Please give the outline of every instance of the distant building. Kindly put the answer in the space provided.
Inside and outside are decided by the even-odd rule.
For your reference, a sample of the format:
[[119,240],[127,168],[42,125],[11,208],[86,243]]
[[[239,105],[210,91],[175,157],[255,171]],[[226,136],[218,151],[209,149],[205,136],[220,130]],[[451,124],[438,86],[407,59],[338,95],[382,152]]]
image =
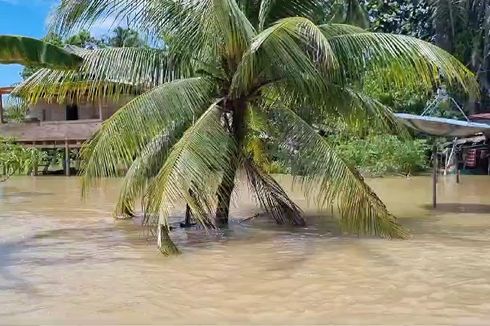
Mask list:
[[[25,121],[20,123],[6,123],[2,105],[0,104],[0,136],[14,138],[17,143],[24,145],[47,150],[61,148],[65,148],[65,172],[68,176],[70,172],[69,168],[70,164],[69,156],[70,151],[78,151],[84,142],[91,138],[101,126],[102,122],[112,116],[118,109],[129,101],[129,97],[116,102],[104,101],[96,103],[80,100],[75,103],[66,103],[62,104],[39,101],[30,107]],[[2,95],[6,95],[12,92],[13,88],[9,87],[0,88],[0,103]]]

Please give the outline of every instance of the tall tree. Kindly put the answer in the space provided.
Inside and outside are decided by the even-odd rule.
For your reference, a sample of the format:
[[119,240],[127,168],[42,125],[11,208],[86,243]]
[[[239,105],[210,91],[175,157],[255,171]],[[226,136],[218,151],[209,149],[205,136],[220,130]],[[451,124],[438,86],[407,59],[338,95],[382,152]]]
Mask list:
[[117,47],[140,47],[144,45],[144,41],[140,37],[138,32],[129,28],[117,27],[112,31],[112,35],[109,37],[107,42],[110,46]]
[[434,34],[431,19],[432,11],[427,0],[405,0],[391,1],[365,0],[364,3],[371,23],[370,30],[380,32],[408,35],[429,41],[431,40]]
[[86,30],[81,30],[81,31],[67,38],[64,42],[65,45],[72,45],[83,48],[89,49],[93,49],[98,47],[102,44],[102,40],[100,40],[91,35],[90,31]]
[[363,28],[369,28],[369,18],[363,2],[358,0],[336,0],[338,1],[333,1],[332,6],[329,10],[332,16],[331,18],[331,22],[340,23],[344,23],[354,25]]
[[[138,197],[143,197],[147,214],[145,221],[157,230],[159,248],[166,254],[178,251],[168,236],[168,216],[173,206],[183,202],[189,206],[195,219],[205,227],[217,227],[227,223],[238,170],[244,171],[260,205],[278,223],[304,224],[300,209],[280,186],[261,166],[260,161],[249,150],[253,132],[257,130],[269,136],[264,140],[289,153],[291,170],[308,197],[316,199],[319,208],[336,204],[342,228],[347,232],[393,238],[406,237],[406,232],[355,169],[337,154],[328,140],[318,134],[313,126],[317,120],[324,121],[326,116],[348,122],[368,119],[381,128],[397,127],[391,111],[362,92],[366,71],[380,74],[381,85],[415,86],[429,91],[442,82],[471,91],[476,88],[472,74],[452,56],[435,46],[411,37],[367,32],[357,27],[341,24],[315,24],[325,20],[324,2],[317,0],[174,0],[170,1],[94,0],[64,0],[55,12],[54,29],[66,33],[99,19],[114,17],[132,17],[132,26],[150,32],[155,37],[170,36],[166,49],[134,48],[104,49],[83,52],[84,64],[80,70],[69,74],[48,70],[40,71],[20,88],[30,100],[50,94],[55,97],[70,95],[88,96],[116,96],[135,87],[146,91],[117,111],[83,150],[85,161],[83,178],[85,189],[98,178],[117,175],[122,167],[128,167],[117,207],[119,213],[127,211]],[[107,87],[107,81],[119,81],[114,87]],[[83,87],[73,87],[80,80]]]
[[488,71],[490,67],[490,0],[431,0],[430,3],[433,11],[432,20],[435,31],[435,35],[434,40],[436,44],[444,48],[452,53],[472,70],[476,73],[481,87],[481,92],[485,106],[490,104],[490,81]]
[[[89,49],[93,49],[101,45],[104,45],[102,41],[97,39],[91,35],[89,31],[85,30],[81,30],[81,31],[64,39],[57,33],[49,32],[46,36],[42,38],[42,41],[48,44],[63,48],[67,45],[71,45],[83,48]],[[22,78],[25,80],[41,68],[43,66],[35,63],[29,63],[31,64],[26,64],[21,73]]]

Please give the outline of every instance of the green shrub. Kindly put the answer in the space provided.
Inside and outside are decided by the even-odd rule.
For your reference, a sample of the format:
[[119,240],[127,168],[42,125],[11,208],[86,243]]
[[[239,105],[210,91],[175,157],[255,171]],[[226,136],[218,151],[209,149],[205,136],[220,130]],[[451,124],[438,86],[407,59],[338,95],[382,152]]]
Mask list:
[[[11,139],[0,137],[0,176],[8,177],[14,174],[24,174],[32,170],[34,166],[39,165],[42,161],[46,159],[47,154],[44,152],[34,148],[29,148],[18,145]],[[0,178],[0,179],[5,180],[4,178]]]
[[402,174],[406,175],[421,171],[427,168],[427,158],[426,154],[428,147],[425,140],[421,139],[401,139],[392,135],[370,135],[364,139],[358,138],[340,138],[337,136],[329,136],[330,139],[335,145],[339,154],[348,162],[352,165],[357,167],[364,175],[373,176],[378,176],[398,174]]

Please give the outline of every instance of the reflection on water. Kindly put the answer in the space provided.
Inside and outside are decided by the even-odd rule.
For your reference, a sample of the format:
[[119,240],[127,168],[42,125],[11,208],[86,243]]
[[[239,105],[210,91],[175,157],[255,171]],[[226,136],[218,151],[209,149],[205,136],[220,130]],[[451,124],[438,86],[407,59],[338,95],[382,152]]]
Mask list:
[[[134,222],[124,221],[115,222],[111,217],[118,181],[109,179],[95,189],[87,201],[81,201],[78,179],[61,177],[13,178],[0,187],[0,324],[136,324],[242,323],[281,324],[431,324],[488,325],[490,318],[490,177],[468,177],[459,186],[451,179],[442,179],[439,188],[441,204],[435,212],[427,207],[430,200],[430,178],[394,179],[377,179],[370,182],[391,209],[412,232],[413,238],[404,242],[339,236],[335,223],[328,219],[311,217],[306,228],[279,227],[260,220],[250,224],[234,222],[229,230],[206,236],[201,230],[177,231],[175,235],[184,255],[165,259],[145,237],[144,233]],[[232,216],[239,220],[254,215],[258,210],[242,189]],[[310,216],[313,211],[302,194],[290,192]],[[288,188],[290,183],[285,176],[279,181]]]

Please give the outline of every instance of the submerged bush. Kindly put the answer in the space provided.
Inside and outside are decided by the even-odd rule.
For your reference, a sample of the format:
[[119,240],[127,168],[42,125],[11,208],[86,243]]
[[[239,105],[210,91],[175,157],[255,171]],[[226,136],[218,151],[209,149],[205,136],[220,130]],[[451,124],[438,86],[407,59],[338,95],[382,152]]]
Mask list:
[[400,174],[406,175],[421,171],[427,168],[427,158],[426,153],[428,149],[428,145],[424,139],[402,139],[396,136],[390,135],[370,135],[364,138],[352,138],[348,139],[335,136],[330,136],[331,141],[335,143],[338,151],[342,158],[352,165],[357,167],[363,175],[372,176],[378,176]]
[[35,148],[29,148],[16,144],[13,139],[0,137],[0,181],[5,181],[10,176],[16,174],[24,174],[30,172],[37,165],[46,159],[46,153]]

